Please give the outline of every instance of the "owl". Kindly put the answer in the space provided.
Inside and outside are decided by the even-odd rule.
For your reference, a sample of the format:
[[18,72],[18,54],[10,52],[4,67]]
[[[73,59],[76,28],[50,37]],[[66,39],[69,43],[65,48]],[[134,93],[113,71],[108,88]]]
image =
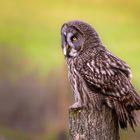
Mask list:
[[63,24],[61,28],[62,48],[68,69],[68,75],[72,90],[75,98],[75,103],[69,108],[76,109],[85,107],[91,109],[92,106],[99,107],[99,99],[101,104],[105,104],[110,108],[115,111],[121,128],[126,129],[129,123],[133,130],[136,123],[134,111],[140,109],[140,97],[139,97],[130,81],[131,79],[131,71],[128,65],[123,61],[119,58],[115,56],[106,49],[101,40],[97,32],[88,24],[84,22],[80,21],[71,21]]

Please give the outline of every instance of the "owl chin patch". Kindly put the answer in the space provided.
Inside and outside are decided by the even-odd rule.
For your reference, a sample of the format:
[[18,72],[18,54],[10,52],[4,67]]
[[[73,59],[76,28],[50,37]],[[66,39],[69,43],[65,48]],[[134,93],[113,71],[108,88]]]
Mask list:
[[67,49],[65,46],[63,49],[64,56],[67,57],[74,57],[78,55],[78,54],[77,50],[76,50],[72,48],[73,49]]
[[72,48],[69,53],[69,56],[74,57],[78,55],[78,54],[77,50],[76,50]]

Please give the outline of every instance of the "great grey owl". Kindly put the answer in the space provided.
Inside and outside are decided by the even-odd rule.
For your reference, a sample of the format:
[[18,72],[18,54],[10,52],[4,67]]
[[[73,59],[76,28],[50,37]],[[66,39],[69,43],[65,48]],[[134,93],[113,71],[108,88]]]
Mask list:
[[[134,110],[140,110],[140,99],[130,81],[131,77],[131,71],[127,64],[123,61],[109,52],[102,43],[97,33],[94,28],[93,28],[88,24],[81,21],[69,21],[71,22],[64,23],[61,29],[62,45],[63,52],[67,63],[68,69],[68,74],[71,85],[75,98],[75,103],[69,108],[76,108],[89,107],[91,103],[96,106],[98,103],[96,97],[102,98],[102,102],[115,111],[121,128],[126,129],[128,122],[133,129],[136,124]],[[94,101],[90,99],[90,94],[96,95]]]

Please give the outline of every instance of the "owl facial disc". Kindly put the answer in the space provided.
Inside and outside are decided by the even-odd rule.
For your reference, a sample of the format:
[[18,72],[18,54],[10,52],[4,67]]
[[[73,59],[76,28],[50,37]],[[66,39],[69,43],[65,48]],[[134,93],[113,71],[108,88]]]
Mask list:
[[66,25],[63,25],[61,31],[62,42],[62,46],[63,52],[65,57],[74,57],[78,55],[80,51],[80,49],[82,45],[82,38],[79,32],[74,27],[70,27]]

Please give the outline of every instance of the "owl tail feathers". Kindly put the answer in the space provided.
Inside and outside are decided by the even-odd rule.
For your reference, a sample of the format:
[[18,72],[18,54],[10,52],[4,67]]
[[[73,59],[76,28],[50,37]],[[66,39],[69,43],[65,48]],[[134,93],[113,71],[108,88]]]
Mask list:
[[122,129],[127,129],[128,125],[128,123],[131,127],[134,132],[135,130],[135,128],[133,128],[137,125],[136,124],[135,114],[133,110],[130,110],[124,106],[124,105],[119,102],[115,101],[114,104],[114,109],[118,118],[118,120],[119,124]]

